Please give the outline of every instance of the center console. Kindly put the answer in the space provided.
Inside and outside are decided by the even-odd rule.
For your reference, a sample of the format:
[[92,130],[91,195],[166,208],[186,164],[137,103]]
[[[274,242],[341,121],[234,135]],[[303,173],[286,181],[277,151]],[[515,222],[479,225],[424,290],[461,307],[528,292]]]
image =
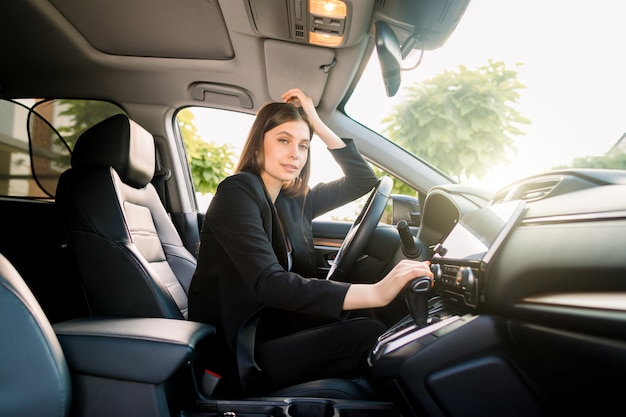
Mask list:
[[[486,268],[506,237],[521,217],[525,206],[524,201],[516,200],[492,205],[471,212],[462,217],[443,241],[434,248],[431,266],[434,276],[434,293],[429,289],[429,279],[419,278],[411,282],[404,292],[411,315],[401,321],[380,337],[368,360],[375,373],[388,375],[395,366],[442,336],[473,320],[483,298]],[[407,241],[406,233],[402,240]]]
[[90,316],[54,324],[54,329],[72,374],[73,396],[73,415],[96,417],[131,415],[138,416],[169,417],[187,401],[193,387],[192,365],[215,333],[215,328],[211,325],[183,320],[155,318],[94,317]]
[[516,200],[503,203],[491,205],[469,213],[462,217],[442,243],[435,247],[432,261],[435,283],[435,292],[452,308],[461,311],[476,311],[484,300],[484,288],[486,271],[490,262],[509,233],[521,217],[525,206],[524,201]]
[[512,365],[503,357],[497,354],[501,345],[508,343],[507,321],[488,315],[481,315],[488,268],[490,262],[508,235],[523,215],[525,204],[521,201],[512,201],[481,208],[463,216],[443,241],[434,248],[431,266],[434,276],[434,287],[429,290],[427,303],[420,298],[407,297],[407,303],[422,303],[410,309],[411,313],[379,338],[368,358],[371,374],[377,379],[391,381],[402,393],[402,397],[407,399],[407,407],[411,408],[417,403],[420,408],[409,412],[416,415],[462,416],[467,414],[466,404],[484,404],[483,415],[506,415],[510,410],[493,398],[519,398],[523,408],[532,415],[537,406],[529,388]]

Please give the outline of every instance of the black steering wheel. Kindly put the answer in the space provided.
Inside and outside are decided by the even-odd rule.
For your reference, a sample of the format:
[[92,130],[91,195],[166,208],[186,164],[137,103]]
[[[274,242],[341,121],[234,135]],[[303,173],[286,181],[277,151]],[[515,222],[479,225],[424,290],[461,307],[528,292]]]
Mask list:
[[383,176],[370,194],[366,203],[358,216],[350,228],[343,242],[327,275],[326,279],[335,280],[344,280],[348,272],[364,252],[367,245],[371,237],[381,218],[391,194],[393,184],[393,180],[389,177]]

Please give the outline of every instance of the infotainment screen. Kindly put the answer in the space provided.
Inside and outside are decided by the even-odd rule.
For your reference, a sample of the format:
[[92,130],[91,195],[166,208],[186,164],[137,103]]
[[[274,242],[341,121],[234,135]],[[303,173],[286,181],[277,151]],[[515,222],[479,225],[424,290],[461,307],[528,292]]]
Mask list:
[[507,202],[490,205],[464,215],[442,243],[443,249],[433,258],[440,258],[488,262],[509,232],[520,218],[524,210],[525,203],[521,199]]

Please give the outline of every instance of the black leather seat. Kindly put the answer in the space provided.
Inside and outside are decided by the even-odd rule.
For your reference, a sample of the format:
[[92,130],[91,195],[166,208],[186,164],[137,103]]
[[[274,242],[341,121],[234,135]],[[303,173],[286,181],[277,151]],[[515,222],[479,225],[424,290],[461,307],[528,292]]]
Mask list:
[[[45,417],[131,415],[169,415],[166,391],[174,398],[188,396],[171,386],[165,391],[163,381],[178,375],[175,370],[194,358],[193,349],[205,337],[210,337],[212,327],[196,323],[157,319],[115,319],[90,317],[58,323],[52,326],[29,288],[11,263],[0,253],[0,375],[0,416],[23,417]],[[273,393],[275,400],[268,398],[265,405],[260,399],[232,401],[227,399],[223,405],[228,409],[257,410],[264,410],[284,397],[325,397],[335,399],[366,399],[371,395],[364,386],[345,380],[322,380],[309,382]],[[325,408],[314,415],[328,415],[328,404],[316,403],[297,403],[289,407]],[[220,403],[204,400],[205,405],[215,407]],[[189,386],[183,383],[182,390]],[[72,367],[71,376],[68,362]]]
[[68,236],[69,244],[74,252],[92,315],[110,315],[132,317],[159,317],[183,319],[187,317],[187,292],[196,264],[196,259],[186,248],[166,211],[154,186],[150,183],[155,173],[155,145],[153,136],[139,125],[124,115],[119,114],[108,118],[84,132],[75,144],[71,161],[71,168],[62,174],[57,187],[56,200]]
[[209,340],[215,330],[212,326],[188,321],[160,318],[132,318],[86,317],[58,323],[52,326],[26,283],[11,263],[0,253],[0,379],[0,416],[15,417],[113,416],[138,415],[159,417],[177,415],[176,408],[194,407],[193,397],[188,391],[193,374],[190,369],[198,357],[199,347],[204,340]]
[[69,416],[71,401],[71,378],[61,346],[50,324],[40,306],[20,275],[4,256],[0,254],[0,335],[0,416]]

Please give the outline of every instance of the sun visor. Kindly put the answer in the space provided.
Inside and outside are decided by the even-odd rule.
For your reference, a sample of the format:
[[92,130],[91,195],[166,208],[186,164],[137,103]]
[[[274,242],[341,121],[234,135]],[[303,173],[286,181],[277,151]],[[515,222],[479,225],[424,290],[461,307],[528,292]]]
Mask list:
[[266,40],[264,45],[268,86],[270,97],[275,101],[281,101],[281,97],[284,92],[292,88],[299,88],[313,100],[314,104],[318,105],[326,84],[328,75],[335,63],[335,52],[331,49],[311,46],[306,48],[301,44],[272,40]]
[[226,60],[234,58],[234,52],[225,22],[218,2],[201,0],[171,1],[137,0],[130,1],[126,0],[89,1],[79,0],[49,0],[54,6],[94,48],[107,54],[129,56],[198,59]]

